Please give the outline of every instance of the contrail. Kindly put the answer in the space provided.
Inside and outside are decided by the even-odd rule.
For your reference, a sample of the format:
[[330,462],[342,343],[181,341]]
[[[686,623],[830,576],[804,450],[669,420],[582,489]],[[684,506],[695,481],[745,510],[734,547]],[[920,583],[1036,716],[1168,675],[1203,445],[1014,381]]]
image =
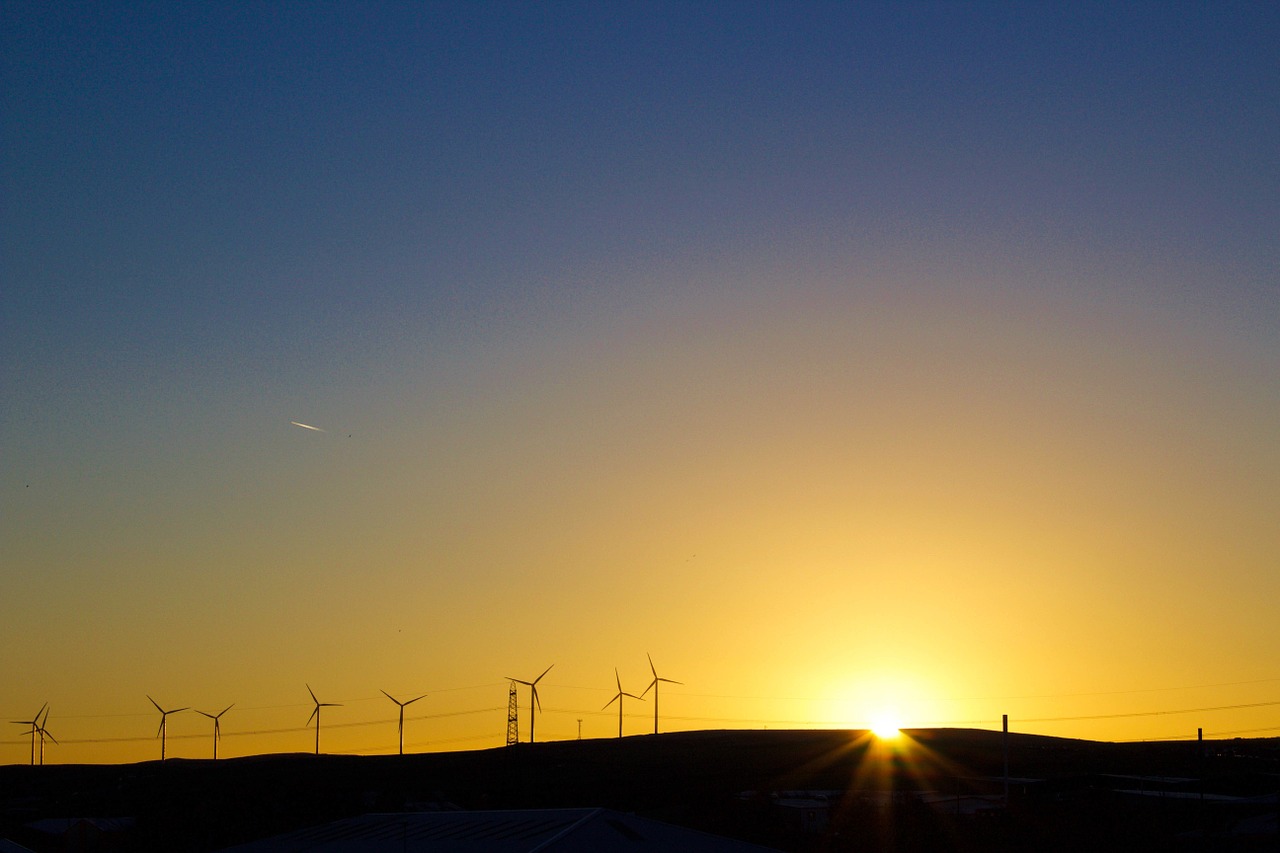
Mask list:
[[325,430],[319,427],[314,426],[296,421],[290,421],[291,425],[314,431],[325,432]]

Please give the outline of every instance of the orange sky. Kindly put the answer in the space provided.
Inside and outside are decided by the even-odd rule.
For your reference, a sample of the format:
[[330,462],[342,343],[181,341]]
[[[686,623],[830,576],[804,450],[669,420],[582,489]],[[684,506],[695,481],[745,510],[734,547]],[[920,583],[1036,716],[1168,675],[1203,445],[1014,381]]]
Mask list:
[[[745,299],[717,296],[680,315],[633,315],[594,339],[512,344],[501,370],[478,369],[475,383],[438,408],[439,393],[368,386],[315,411],[236,410],[217,401],[137,471],[121,465],[98,501],[72,490],[72,507],[40,498],[45,482],[24,489],[29,526],[8,553],[31,569],[15,592],[33,605],[10,617],[11,643],[5,669],[28,688],[5,709],[16,720],[51,701],[52,761],[118,761],[155,757],[157,717],[146,698],[214,712],[232,702],[220,755],[312,749],[306,686],[343,707],[324,710],[326,751],[394,749],[395,706],[380,694],[430,695],[407,713],[409,750],[479,748],[503,742],[507,676],[528,679],[555,663],[541,687],[540,740],[614,733],[612,668],[638,694],[650,681],[646,651],[672,679],[661,695],[663,729],[866,725],[886,707],[908,724],[995,727],[1007,712],[1021,731],[1115,739],[1269,730],[1275,719],[1271,606],[1277,457],[1257,369],[1210,351],[1198,332],[1124,308],[1053,303],[840,303],[836,292],[814,285],[802,305],[761,290]],[[206,755],[211,723],[191,713],[171,717],[169,755]],[[628,733],[651,730],[651,704],[627,703]],[[4,744],[10,762],[29,756],[18,726]],[[338,426],[322,435],[290,426],[291,416]],[[113,457],[146,449],[128,436],[114,439]],[[1061,332],[1041,322],[1074,311],[1082,316]],[[1153,715],[1261,703],[1263,707]]]

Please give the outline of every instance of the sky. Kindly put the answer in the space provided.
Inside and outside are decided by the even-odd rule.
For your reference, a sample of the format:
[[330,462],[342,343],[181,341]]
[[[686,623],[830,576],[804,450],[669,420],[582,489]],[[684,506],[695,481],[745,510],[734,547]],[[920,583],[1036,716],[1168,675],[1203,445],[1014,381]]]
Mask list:
[[[637,694],[661,674],[660,729],[964,726],[1113,740],[1280,734],[1280,232],[1280,7],[1264,3],[744,3],[3,3],[0,16],[0,720],[28,720],[48,702],[46,761],[99,764],[159,758],[157,703],[225,714],[220,756],[314,750],[309,686],[323,703],[321,751],[379,754],[397,749],[395,698],[427,697],[406,709],[405,751],[484,749],[505,743],[509,678],[541,680],[537,740],[617,735],[616,686]],[[190,710],[168,717],[167,755],[209,756],[212,723]],[[653,693],[623,706],[627,735],[653,731]],[[0,733],[0,764],[31,760],[24,727]],[[529,689],[519,687],[521,739],[528,739]]]

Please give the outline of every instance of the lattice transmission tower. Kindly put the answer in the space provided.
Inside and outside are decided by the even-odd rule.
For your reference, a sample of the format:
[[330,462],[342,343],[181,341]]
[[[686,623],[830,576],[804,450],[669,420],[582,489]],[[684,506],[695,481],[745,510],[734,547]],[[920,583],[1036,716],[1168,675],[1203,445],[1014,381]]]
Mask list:
[[509,688],[508,718],[507,722],[506,741],[507,746],[512,746],[517,744],[519,740],[518,721],[518,713],[517,690],[515,681],[509,681]]

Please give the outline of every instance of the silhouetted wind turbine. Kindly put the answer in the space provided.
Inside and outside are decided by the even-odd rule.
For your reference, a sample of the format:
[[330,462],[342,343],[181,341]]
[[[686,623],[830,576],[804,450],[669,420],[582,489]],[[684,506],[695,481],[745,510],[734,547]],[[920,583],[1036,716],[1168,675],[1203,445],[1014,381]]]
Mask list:
[[167,710],[163,709],[153,698],[148,695],[147,697],[161,714],[162,717],[157,736],[162,740],[162,751],[161,760],[164,761],[166,756],[167,728],[167,715],[187,710],[186,707],[177,709]]
[[47,710],[48,704],[47,701],[36,714],[31,721],[11,721],[15,724],[31,726],[30,731],[32,741],[31,750],[31,765],[35,766],[36,748],[36,738],[41,729],[40,716]]
[[510,678],[507,680],[526,685],[531,687],[530,723],[530,743],[534,743],[534,727],[535,715],[534,711],[535,705],[540,711],[540,701],[536,687],[536,685],[547,673],[555,665],[552,664],[540,675],[532,681]]
[[403,756],[403,737],[404,711],[405,707],[425,697],[427,693],[408,701],[402,702],[383,690],[382,692],[397,705],[399,706],[399,725],[398,729],[399,735],[399,754]]
[[601,710],[607,709],[614,701],[618,701],[619,713],[619,738],[623,737],[623,708],[622,697],[627,696],[638,700],[643,698],[626,692],[621,689],[620,678],[615,667],[615,677],[618,688],[618,692]]
[[308,725],[313,718],[316,723],[316,737],[315,754],[319,756],[320,728],[320,709],[323,707],[334,707],[341,706],[341,703],[320,703],[308,683],[307,688],[315,704],[312,714],[308,719]]
[[653,676],[653,680],[641,695],[644,696],[652,689],[655,695],[654,702],[654,734],[658,734],[658,683],[662,682],[681,685],[683,683],[673,680],[659,677],[652,661],[651,655],[647,654]]
[[48,732],[46,726],[49,713],[48,707],[46,705],[43,721],[39,724],[38,729],[40,740],[40,748],[39,752],[40,756],[40,765],[43,766],[44,751],[44,745],[46,737],[55,744],[59,742]]
[[217,760],[217,752],[218,742],[220,738],[220,717],[233,707],[234,703],[231,704],[215,715],[207,712],[197,710],[198,713],[213,720],[213,760]]

